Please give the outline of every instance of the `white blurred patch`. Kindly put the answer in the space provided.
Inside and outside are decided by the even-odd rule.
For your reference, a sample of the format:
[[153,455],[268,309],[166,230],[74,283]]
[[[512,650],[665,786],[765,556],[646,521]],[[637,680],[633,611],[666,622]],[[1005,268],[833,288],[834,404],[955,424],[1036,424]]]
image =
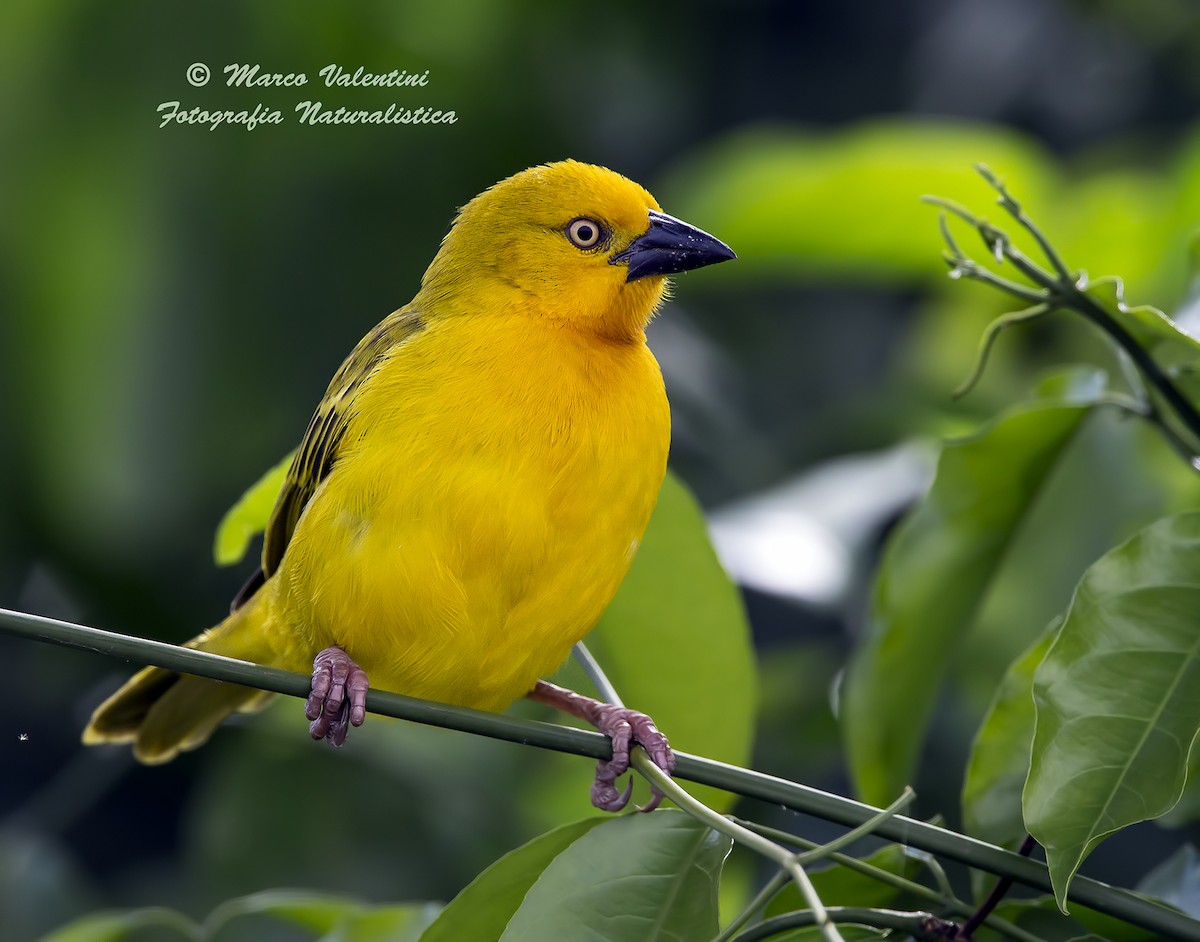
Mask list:
[[757,590],[824,607],[832,607],[843,601],[852,581],[856,561],[876,537],[884,523],[926,491],[932,479],[935,453],[927,444],[910,443],[882,452],[840,458],[826,463],[772,489],[715,510],[708,515],[710,532],[722,563],[736,581]]

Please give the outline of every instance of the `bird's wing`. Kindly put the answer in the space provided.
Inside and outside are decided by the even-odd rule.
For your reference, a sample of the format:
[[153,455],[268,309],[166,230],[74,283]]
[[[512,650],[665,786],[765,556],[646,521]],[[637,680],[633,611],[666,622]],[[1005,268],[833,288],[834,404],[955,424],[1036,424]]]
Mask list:
[[388,316],[360,341],[336,373],[310,422],[289,469],[265,531],[262,559],[262,575],[267,578],[277,569],[303,510],[321,483],[329,474],[338,458],[339,446],[354,412],[356,396],[376,367],[388,353],[425,327],[419,312],[401,309]]

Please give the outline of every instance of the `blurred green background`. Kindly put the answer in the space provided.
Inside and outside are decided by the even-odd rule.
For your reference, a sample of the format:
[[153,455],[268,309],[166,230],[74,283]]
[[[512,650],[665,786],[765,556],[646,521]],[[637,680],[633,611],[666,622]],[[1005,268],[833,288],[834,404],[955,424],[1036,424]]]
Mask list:
[[[980,329],[1004,304],[983,288],[947,282],[928,191],[985,206],[991,196],[970,165],[984,160],[1006,179],[1074,265],[1126,278],[1128,299],[1175,310],[1188,293],[1190,237],[1200,224],[1200,8],[1190,0],[968,0],[554,4],[457,0],[429,3],[217,2],[185,9],[156,3],[12,0],[0,15],[0,605],[180,642],[217,620],[247,572],[212,565],[215,523],[248,484],[295,445],[330,375],[366,328],[411,297],[458,204],[524,166],[569,156],[607,165],[649,186],[666,209],[716,234],[738,250],[740,261],[679,280],[674,301],[650,331],[674,405],[673,466],[710,512],[722,557],[744,586],[761,661],[756,768],[845,792],[830,682],[853,643],[880,534],[928,480],[929,448],[893,448],[974,427],[1059,361],[1105,355],[1087,330],[1060,317],[1003,338],[983,385],[959,404],[948,395],[969,369]],[[5,706],[0,721],[0,920],[6,939],[25,940],[96,906],[166,904],[200,915],[224,897],[294,884],[382,900],[448,898],[497,855],[587,806],[547,799],[554,757],[459,735],[383,723],[337,757],[312,748],[291,702],[220,733],[206,748],[159,769],[134,768],[125,756],[76,745],[86,715],[127,669],[96,656],[0,637]],[[1200,492],[1151,434],[1115,419],[1095,424],[1056,481],[964,649],[923,762],[920,812],[954,814],[966,748],[999,673],[1065,602],[1084,565],[1150,515],[1200,502]],[[334,107],[381,108],[394,101],[456,111],[454,125],[301,127],[291,109],[314,96]],[[1144,827],[1103,847],[1090,872],[1130,884],[1182,836]],[[281,126],[158,126],[160,102],[212,109],[280,108]],[[324,89],[315,73],[326,64],[431,73],[425,89]],[[305,89],[225,88],[221,69],[231,62],[311,76]],[[194,61],[213,68],[210,85],[194,89],[184,75]],[[822,824],[776,817],[821,837]]]

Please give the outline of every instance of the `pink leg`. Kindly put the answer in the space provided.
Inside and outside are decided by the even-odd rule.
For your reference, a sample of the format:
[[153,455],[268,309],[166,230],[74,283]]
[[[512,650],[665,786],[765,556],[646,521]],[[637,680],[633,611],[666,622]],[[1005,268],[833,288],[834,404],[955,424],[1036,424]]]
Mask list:
[[340,647],[332,646],[321,651],[314,660],[311,692],[306,702],[306,717],[311,720],[310,733],[314,740],[327,739],[333,746],[341,746],[346,740],[349,726],[361,726],[365,720],[366,708],[366,696],[369,686],[367,675]]
[[[617,791],[614,781],[629,770],[631,745],[638,744],[645,749],[654,763],[669,775],[675,767],[675,758],[667,739],[657,728],[649,716],[627,708],[607,704],[544,681],[539,681],[528,695],[530,699],[547,704],[589,722],[612,740],[612,759],[599,761],[590,794],[595,807],[608,811],[619,811],[627,805],[632,791],[632,780],[622,794]],[[652,798],[640,811],[651,811],[661,802],[663,795],[657,788],[652,788]]]

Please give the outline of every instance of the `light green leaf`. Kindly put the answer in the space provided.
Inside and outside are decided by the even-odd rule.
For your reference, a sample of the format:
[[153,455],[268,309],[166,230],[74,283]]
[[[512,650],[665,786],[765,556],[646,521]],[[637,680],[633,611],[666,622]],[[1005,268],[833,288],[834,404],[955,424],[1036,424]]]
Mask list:
[[253,538],[264,530],[284,482],[289,467],[295,452],[288,455],[256,481],[224,516],[218,526],[214,544],[214,559],[219,566],[234,565],[242,560]]
[[201,938],[201,929],[184,915],[160,906],[119,912],[102,912],[90,914],[72,922],[43,937],[41,942],[118,942],[137,937],[147,937],[139,930],[154,930],[156,938],[167,940],[176,938],[196,942]]
[[886,805],[908,784],[942,674],[959,638],[968,630],[1013,538],[1102,389],[1093,372],[1057,384],[1057,397],[1015,406],[973,438],[944,445],[931,491],[916,509],[892,534],[875,580],[867,637],[853,658],[843,687],[842,718],[851,770],[859,793],[869,803]]
[[1176,804],[1183,789],[1187,759],[1200,722],[1200,636],[1195,615],[1200,608],[1200,512],[1161,519],[1097,561],[1082,578],[1060,634],[1035,674],[1034,692],[1037,716],[1030,773],[1022,801],[1028,830],[1044,846],[1057,901],[1063,908],[1068,885],[1084,858],[1105,836],[1133,823],[1160,816]]
[[420,936],[420,942],[455,942],[462,939],[470,939],[474,942],[492,942],[500,938],[513,915],[521,905],[529,890],[556,857],[595,827],[612,819],[593,817],[561,826],[542,835],[503,856],[480,874],[452,900]]
[[248,916],[267,916],[320,933],[328,933],[345,918],[360,913],[365,907],[361,901],[303,890],[273,889],[225,901],[210,913],[203,926],[206,936],[213,936],[228,923],[238,918]]
[[[818,896],[825,906],[848,906],[887,909],[919,908],[922,903],[899,889],[851,869],[835,864],[827,864],[809,870],[809,875]],[[863,862],[889,873],[913,879],[921,868],[921,862],[899,845],[888,845],[867,856]],[[794,884],[789,884],[776,895],[764,910],[765,916],[770,917],[808,908]]]
[[713,270],[716,282],[761,282],[764,275],[790,278],[853,276],[857,284],[865,277],[886,281],[943,279],[945,271],[929,263],[941,250],[933,213],[919,198],[930,191],[967,202],[987,189],[971,166],[985,153],[993,166],[1020,182],[1028,201],[1042,206],[1045,194],[1056,190],[1054,162],[1031,139],[1000,127],[970,126],[958,122],[882,119],[868,121],[828,134],[790,127],[757,127],[735,133],[693,156],[661,187],[663,200],[686,218],[702,220],[740,253],[736,271]]
[[1035,718],[1032,689],[1035,670],[1045,656],[1062,623],[1061,617],[1051,622],[1035,642],[1009,666],[975,738],[968,763],[962,798],[964,821],[968,834],[1002,846],[1020,840],[1026,834],[1021,807],[1021,794],[1028,772]]
[[322,938],[319,942],[418,942],[420,936],[442,909],[439,903],[411,903],[377,907],[343,919],[330,933]]
[[556,942],[684,942],[711,938],[718,931],[717,898],[720,872],[731,847],[729,839],[697,823],[683,812],[660,810],[648,815],[629,814],[608,820],[579,839],[558,855],[538,878],[501,937],[502,942],[526,942],[533,939],[552,939]]

